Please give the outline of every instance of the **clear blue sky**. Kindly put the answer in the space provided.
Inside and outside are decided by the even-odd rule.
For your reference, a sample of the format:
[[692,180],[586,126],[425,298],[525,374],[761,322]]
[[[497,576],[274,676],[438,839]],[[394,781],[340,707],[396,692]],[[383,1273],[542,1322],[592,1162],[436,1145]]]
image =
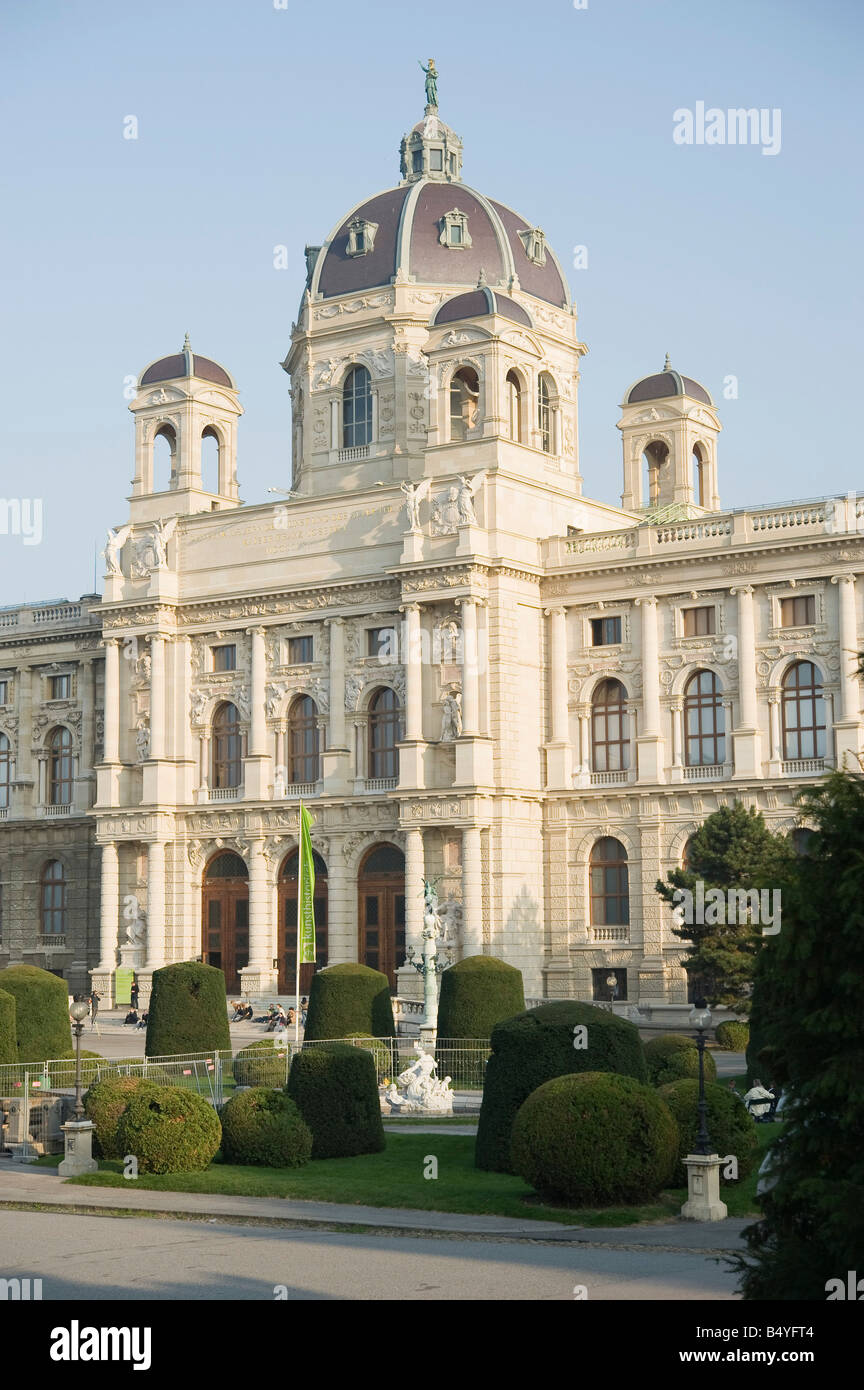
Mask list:
[[[864,486],[858,430],[861,392],[861,4],[859,0],[595,0],[579,11],[570,0],[434,0],[340,0],[275,9],[273,0],[5,0],[2,16],[3,320],[0,497],[43,497],[45,538],[39,547],[0,534],[0,604],[91,591],[94,544],[124,518],[133,462],[133,432],[122,383],[152,359],[178,349],[188,329],[194,348],[225,363],[243,390],[239,470],[242,496],[255,502],[289,479],[289,382],[280,368],[304,281],[303,244],[318,243],[354,201],[398,182],[398,140],[423,113],[423,79],[416,60],[436,57],[441,115],[465,140],[465,180],[538,221],[565,264],[588,346],[581,390],[581,456],[587,494],[620,501],[619,401],[630,380],[662,367],[663,357],[707,385],[721,408],[720,483],[724,506],[803,497]],[[753,147],[674,144],[673,111],[706,106],[781,108],[782,148],[774,158]],[[273,270],[273,246],[288,245],[292,268]],[[722,400],[723,378],[738,377],[739,400]],[[576,244],[588,246],[588,270],[571,269]],[[139,118],[138,141],[122,138],[127,115]]]

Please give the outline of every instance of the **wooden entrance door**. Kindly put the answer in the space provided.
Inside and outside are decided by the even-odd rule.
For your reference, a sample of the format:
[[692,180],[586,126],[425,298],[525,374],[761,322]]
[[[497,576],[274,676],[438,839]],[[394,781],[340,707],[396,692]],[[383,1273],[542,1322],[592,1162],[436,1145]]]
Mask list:
[[[279,934],[278,949],[279,967],[278,986],[280,994],[294,995],[296,985],[298,860],[298,855],[295,849],[284,862],[279,877]],[[313,974],[328,964],[328,909],[327,868],[320,856],[313,851],[315,871],[314,908],[316,928],[316,962],[302,964],[300,970],[300,997],[308,995]]]
[[396,969],[405,963],[405,903],[404,856],[395,846],[375,846],[366,857],[358,877],[359,961],[364,964],[387,975],[392,989],[396,987]]
[[202,954],[205,962],[223,971],[227,992],[236,994],[241,988],[240,970],[249,962],[249,909],[247,868],[241,856],[225,851],[213,860],[206,871],[202,894]]

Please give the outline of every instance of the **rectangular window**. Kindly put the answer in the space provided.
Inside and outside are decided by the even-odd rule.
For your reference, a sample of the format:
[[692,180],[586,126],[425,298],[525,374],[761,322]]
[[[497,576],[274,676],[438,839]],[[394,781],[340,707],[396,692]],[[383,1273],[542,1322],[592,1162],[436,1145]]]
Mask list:
[[593,1000],[600,1001],[627,1000],[627,969],[593,968],[592,976]]
[[591,619],[592,645],[597,646],[618,644],[622,641],[621,630],[621,616]]
[[236,669],[236,644],[216,646],[212,648],[214,672],[221,672],[232,671]]
[[398,657],[398,641],[396,628],[390,627],[382,627],[367,629],[367,655],[371,657],[377,657],[382,660],[391,659],[395,661]]
[[71,698],[71,675],[69,674],[50,676],[49,688],[50,692],[49,696],[50,700],[63,700]]
[[9,684],[7,680],[0,680],[0,706],[5,706],[8,702],[9,688]]
[[422,173],[423,169],[423,155],[422,150],[415,150],[413,153],[413,173]]
[[288,645],[288,660],[291,665],[310,663],[313,661],[313,638],[310,634],[302,636],[289,638]]
[[694,637],[714,634],[716,630],[715,608],[710,606],[683,609],[683,628],[685,637]]
[[813,625],[815,621],[815,595],[807,595],[780,599],[781,627],[786,628]]
[[443,150],[434,148],[430,152],[430,169],[433,171],[443,171]]
[[449,229],[450,235],[450,245],[461,245],[463,240],[462,227],[458,224],[451,224]]

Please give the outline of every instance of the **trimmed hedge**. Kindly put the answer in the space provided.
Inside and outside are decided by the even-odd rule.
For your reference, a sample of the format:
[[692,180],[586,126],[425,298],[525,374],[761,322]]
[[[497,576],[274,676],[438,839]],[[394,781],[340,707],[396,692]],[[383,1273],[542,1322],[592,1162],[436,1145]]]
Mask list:
[[209,1102],[187,1089],[148,1083],[132,1094],[118,1124],[117,1141],[122,1154],[131,1154],[137,1157],[139,1172],[157,1174],[200,1171],[208,1167],[220,1146],[221,1128],[218,1116]]
[[224,975],[222,971],[200,962],[183,962],[162,967],[153,973],[148,1015],[145,1049],[146,1056],[161,1056],[222,1050],[230,1051],[232,1046],[229,1032]]
[[30,965],[16,965],[0,971],[0,990],[13,995],[16,1003],[15,1023],[16,1029],[17,1060],[24,1062],[40,1062],[51,1059],[69,1057],[72,1053],[72,1035],[69,1014],[68,989],[65,981],[48,971]]
[[118,1133],[119,1122],[130,1100],[144,1086],[153,1084],[139,1077],[125,1076],[109,1076],[93,1083],[82,1099],[86,1115],[93,1122],[95,1130],[95,1154],[105,1158],[122,1158],[125,1152],[119,1144]]
[[594,1071],[557,1077],[536,1089],[519,1109],[512,1130],[512,1162],[514,1170],[544,1198],[579,1205],[602,1206],[617,1202],[640,1202],[654,1197],[671,1179],[678,1153],[678,1127],[669,1109],[654,1089],[629,1077]]
[[382,1077],[386,1076],[390,1079],[395,1074],[399,1060],[396,1043],[391,1044],[388,1040],[377,1039],[361,1033],[346,1034],[346,1041],[352,1040],[354,1046],[360,1046],[373,1056],[378,1074]]
[[0,1064],[10,1064],[18,1061],[18,1055],[16,1031],[16,1001],[15,996],[7,991],[0,990]]
[[[706,1083],[705,1096],[707,1107],[706,1121],[712,1151],[723,1157],[734,1154],[738,1160],[738,1181],[751,1172],[756,1160],[758,1144],[756,1126],[741,1098],[726,1087]],[[682,1159],[694,1151],[698,1130],[698,1081],[687,1078],[662,1086],[658,1093],[668,1106],[678,1124],[680,1139],[676,1169],[673,1180],[676,1185],[687,1186],[687,1174]]]
[[263,1086],[255,1086],[232,1097],[223,1108],[220,1116],[222,1127],[222,1153],[224,1162],[284,1168],[299,1167],[308,1162],[312,1152],[312,1135],[294,1102],[283,1092]]
[[463,959],[442,974],[437,1022],[437,1036],[443,1039],[488,1039],[495,1025],[525,1011],[522,971],[493,956],[476,955]]
[[281,1088],[285,1086],[290,1049],[285,1045],[277,1047],[272,1039],[262,1039],[249,1044],[238,1051],[233,1062],[233,1073],[236,1084],[240,1086]]
[[739,1021],[727,1020],[718,1025],[715,1031],[715,1039],[717,1043],[723,1050],[737,1052],[746,1052],[749,1041],[750,1028],[748,1023]]
[[374,1059],[365,1049],[346,1044],[335,1043],[302,1049],[292,1060],[286,1092],[297,1105],[313,1136],[312,1158],[345,1157],[384,1150],[385,1142]]
[[[697,1044],[694,1038],[679,1034],[664,1034],[650,1040],[644,1047],[650,1082],[658,1087],[683,1078],[698,1077],[699,1068]],[[710,1053],[706,1051],[704,1055],[704,1077],[706,1082],[714,1082],[716,1078],[716,1065]]]
[[378,1037],[395,1036],[389,981],[386,975],[359,964],[346,963],[328,967],[313,975],[310,987],[306,1026],[304,1036],[305,1041],[339,1039],[351,1035]]
[[487,1064],[475,1152],[475,1166],[486,1170],[509,1172],[511,1131],[517,1111],[532,1092],[554,1077],[575,1072],[615,1072],[645,1083],[647,1075],[644,1053],[636,1025],[604,1009],[573,1001],[561,1001],[537,1007],[496,1025],[491,1034],[492,1054]]

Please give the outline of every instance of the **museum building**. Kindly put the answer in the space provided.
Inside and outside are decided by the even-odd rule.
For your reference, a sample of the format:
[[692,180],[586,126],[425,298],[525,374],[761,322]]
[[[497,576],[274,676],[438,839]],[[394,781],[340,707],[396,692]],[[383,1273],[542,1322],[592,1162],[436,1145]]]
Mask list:
[[405,956],[421,950],[424,879],[436,882],[450,958],[492,953],[523,969],[527,995],[684,1005],[683,946],[653,885],[685,856],[688,839],[713,810],[738,801],[763,811],[770,828],[802,836],[795,800],[802,787],[861,750],[859,570],[864,568],[864,495],[723,511],[717,489],[720,419],[709,391],[668,363],[625,391],[618,421],[623,453],[621,508],[584,497],[577,441],[581,340],[563,269],[538,224],[462,182],[462,143],[431,104],[401,144],[400,181],[342,215],[323,244],[306,248],[306,282],[284,365],[291,387],[293,479],[278,500],[243,503],[236,469],[240,398],[232,373],[189,345],[145,367],[133,401],[135,467],[128,515],[108,537],[104,596],[0,609],[0,964],[34,962],[111,998],[116,967],[135,967],[146,1002],[151,972],[170,961],[200,958],[224,970],[228,990],[258,997],[294,991],[299,799],[314,815],[319,965],[358,960],[385,972],[399,995],[417,998],[422,985]]

